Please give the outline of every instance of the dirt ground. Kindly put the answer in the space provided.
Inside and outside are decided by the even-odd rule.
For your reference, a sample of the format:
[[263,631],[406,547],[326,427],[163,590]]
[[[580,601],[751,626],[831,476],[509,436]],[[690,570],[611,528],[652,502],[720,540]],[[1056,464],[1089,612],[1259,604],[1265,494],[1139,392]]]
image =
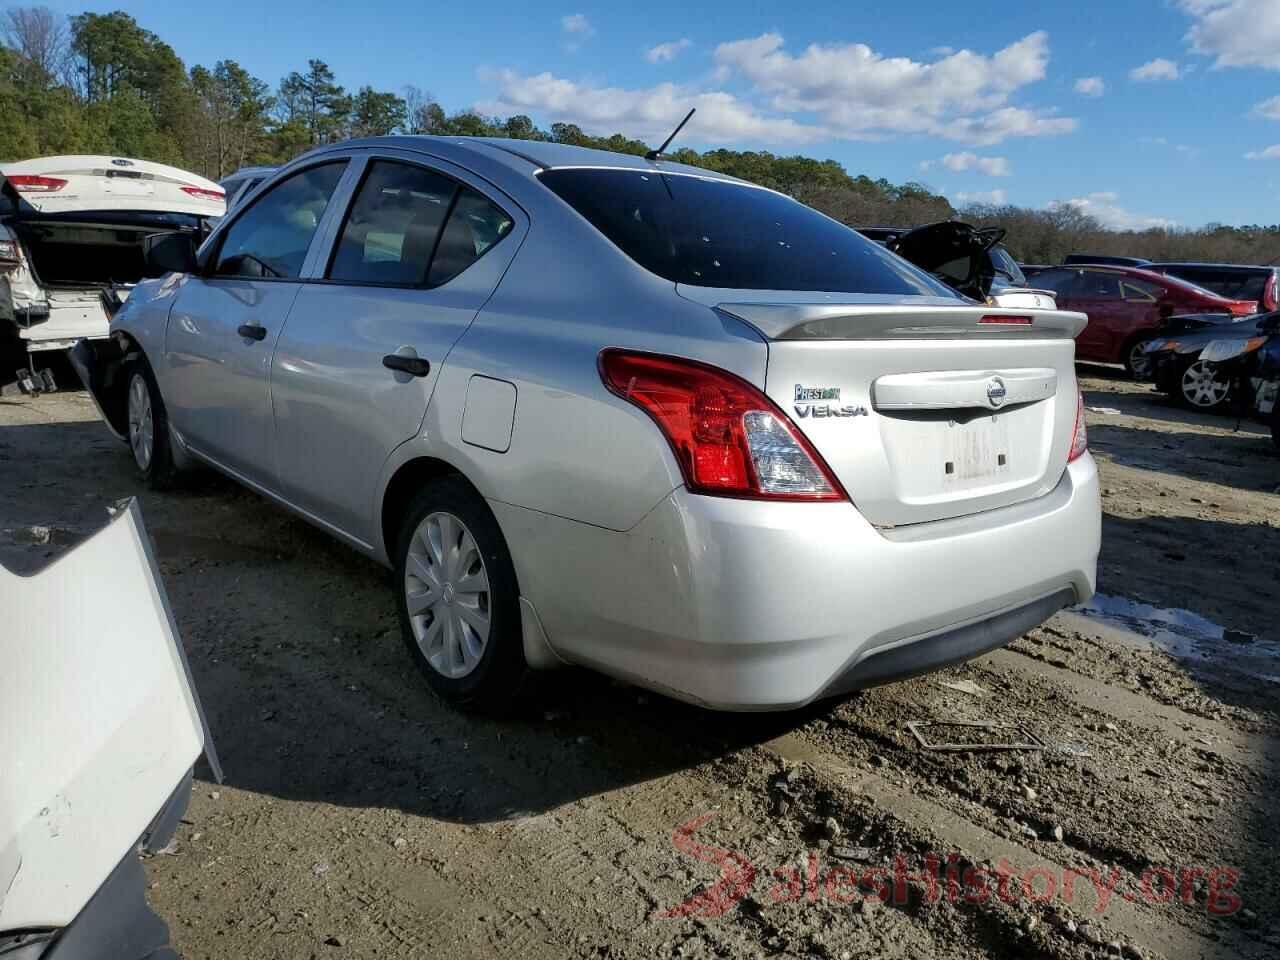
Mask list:
[[[228,780],[215,785],[202,767],[174,852],[148,860],[149,896],[185,958],[607,957],[1280,957],[1280,851],[1274,830],[1280,784],[1280,461],[1261,427],[1186,412],[1099,366],[1083,369],[1092,450],[1102,469],[1105,518],[1098,603],[1062,614],[999,651],[965,666],[781,716],[712,715],[578,670],[555,675],[527,714],[500,723],[460,716],[433,700],[412,668],[397,633],[388,573],[233,483],[203,475],[175,494],[155,495],[136,482],[129,457],[80,392],[0,400],[0,562],[29,572],[105,522],[109,503],[138,495]],[[930,727],[928,737],[1037,741],[1040,750],[948,752],[923,749],[909,722],[1006,722],[1000,731]]]

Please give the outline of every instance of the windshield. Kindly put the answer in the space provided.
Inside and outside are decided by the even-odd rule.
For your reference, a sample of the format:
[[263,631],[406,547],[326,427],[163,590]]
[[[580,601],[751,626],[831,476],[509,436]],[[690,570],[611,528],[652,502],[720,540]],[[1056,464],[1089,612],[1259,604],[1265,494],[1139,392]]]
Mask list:
[[954,291],[857,232],[783,195],[747,185],[655,171],[580,169],[550,170],[540,173],[540,179],[633,260],[659,276],[678,283],[707,287],[851,293],[958,298]]
[[1025,286],[1027,282],[1026,278],[1017,263],[1003,246],[995,245],[989,252],[994,274],[1008,279],[1013,286]]

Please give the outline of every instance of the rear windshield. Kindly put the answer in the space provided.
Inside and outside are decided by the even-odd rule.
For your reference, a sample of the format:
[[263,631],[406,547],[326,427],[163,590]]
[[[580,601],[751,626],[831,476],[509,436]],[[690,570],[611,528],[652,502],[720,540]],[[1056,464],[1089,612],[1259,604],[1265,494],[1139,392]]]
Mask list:
[[1263,268],[1256,271],[1240,270],[1216,270],[1210,267],[1161,267],[1164,272],[1197,285],[1219,295],[1234,299],[1262,301],[1266,286],[1271,272]]
[[990,249],[990,255],[994,272],[1006,278],[1015,286],[1025,286],[1027,282],[1023,272],[1016,262],[1004,247],[998,245]]
[[634,261],[669,281],[704,287],[926,296],[959,299],[954,291],[862,235],[783,195],[746,185],[654,171],[583,169],[546,170],[539,178]]

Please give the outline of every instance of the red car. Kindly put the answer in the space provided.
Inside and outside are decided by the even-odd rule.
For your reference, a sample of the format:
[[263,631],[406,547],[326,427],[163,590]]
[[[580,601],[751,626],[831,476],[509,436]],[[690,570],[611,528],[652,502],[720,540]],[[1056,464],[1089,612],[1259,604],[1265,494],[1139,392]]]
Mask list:
[[1225,298],[1188,282],[1140,268],[1098,265],[1066,265],[1044,269],[1030,277],[1027,285],[1054,291],[1058,308],[1086,313],[1089,324],[1076,340],[1076,359],[1112,363],[1123,363],[1130,375],[1141,379],[1149,372],[1150,362],[1142,350],[1145,343],[1156,335],[1164,320],[1173,315],[1191,313],[1221,313],[1241,316],[1257,313],[1257,301]]

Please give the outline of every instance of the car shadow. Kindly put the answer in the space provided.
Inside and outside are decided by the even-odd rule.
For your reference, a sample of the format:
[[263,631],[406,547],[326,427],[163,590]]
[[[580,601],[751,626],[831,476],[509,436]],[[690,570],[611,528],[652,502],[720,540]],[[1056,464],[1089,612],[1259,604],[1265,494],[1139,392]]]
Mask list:
[[419,675],[401,639],[388,571],[241,486],[208,472],[190,475],[177,490],[159,493],[145,489],[136,477],[129,451],[97,421],[0,426],[0,455],[8,494],[0,504],[0,562],[16,572],[33,573],[104,525],[115,502],[136,495],[228,785],[284,799],[345,806],[382,807],[458,822],[475,823],[539,813],[591,796],[680,772],[750,744],[767,741],[833,708],[829,703],[786,714],[737,715],[712,713],[575,669],[539,675],[536,691],[505,719],[464,715],[434,698]]
[[1094,455],[1128,467],[1176,475],[1187,479],[1258,492],[1272,492],[1280,482],[1275,449],[1268,434],[1243,430],[1237,433],[1209,434],[1187,430],[1177,431],[1146,428],[1137,425],[1095,421],[1088,428],[1089,446]]
[[1280,910],[1280,888],[1274,884],[1275,856],[1274,805],[1267,800],[1280,786],[1280,629],[1274,598],[1280,562],[1280,539],[1275,528],[1264,523],[1241,524],[1187,517],[1122,518],[1104,515],[1099,588],[1168,610],[1187,610],[1223,628],[1223,636],[1196,643],[1193,658],[1181,661],[1183,673],[1191,681],[1176,702],[1180,709],[1223,722],[1224,736],[1244,748],[1235,760],[1211,738],[1194,738],[1181,746],[1174,762],[1180,773],[1177,790],[1205,789],[1214,780],[1236,786],[1211,803],[1211,823],[1199,828],[1212,832],[1221,862],[1205,865],[1238,871],[1241,878],[1236,892],[1255,919],[1241,913],[1234,919],[1249,928]]

